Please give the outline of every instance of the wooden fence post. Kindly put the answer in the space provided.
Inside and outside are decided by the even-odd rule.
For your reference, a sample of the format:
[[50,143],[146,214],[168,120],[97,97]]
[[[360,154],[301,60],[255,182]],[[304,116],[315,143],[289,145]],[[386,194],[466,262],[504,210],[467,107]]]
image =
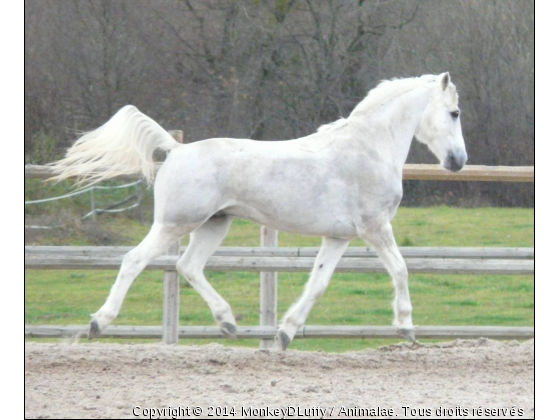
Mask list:
[[144,222],[143,211],[142,204],[143,198],[144,192],[143,194],[142,184],[135,184],[135,189],[137,197],[137,201],[138,205],[136,209],[136,212],[138,220],[142,223]]
[[96,221],[96,214],[95,195],[95,188],[91,188],[90,193],[90,198],[91,216],[93,221]]
[[[179,276],[176,270],[164,271],[164,294],[162,339],[165,344],[176,344],[178,340],[179,312],[180,291]],[[168,131],[179,143],[183,143],[183,132],[179,130]],[[180,241],[171,246],[168,252],[169,255],[179,255],[180,245]]]
[[[260,277],[260,326],[277,326],[277,272],[261,272]],[[278,231],[262,226],[261,229],[261,247],[278,247]],[[262,350],[270,349],[274,344],[274,339],[266,338],[268,339],[261,339],[260,348]]]

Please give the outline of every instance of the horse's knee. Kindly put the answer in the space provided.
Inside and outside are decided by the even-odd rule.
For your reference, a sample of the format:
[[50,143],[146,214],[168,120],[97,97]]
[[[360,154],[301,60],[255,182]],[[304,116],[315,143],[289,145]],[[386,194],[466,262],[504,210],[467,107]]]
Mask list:
[[123,258],[123,264],[125,264],[128,266],[134,266],[140,264],[141,260],[137,250],[133,249],[125,254]]
[[144,260],[141,255],[139,255],[138,251],[134,249],[125,254],[122,261],[120,272],[120,276],[124,276],[126,278],[136,277],[139,271],[143,270],[144,264]]
[[190,283],[194,283],[200,275],[203,275],[203,271],[201,268],[189,263],[185,264],[185,263],[181,264],[180,260],[176,265],[176,270]]
[[196,274],[192,268],[188,266],[182,265],[179,263],[176,264],[176,269],[178,273],[182,275],[186,280],[190,282],[194,279]]
[[398,265],[395,269],[393,273],[393,277],[398,281],[405,281],[407,280],[409,275],[407,267],[404,263]]

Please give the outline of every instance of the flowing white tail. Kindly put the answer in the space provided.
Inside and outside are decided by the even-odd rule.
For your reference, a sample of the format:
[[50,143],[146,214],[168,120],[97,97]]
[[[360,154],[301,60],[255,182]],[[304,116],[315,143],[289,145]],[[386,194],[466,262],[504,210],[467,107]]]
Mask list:
[[73,177],[77,178],[78,184],[88,183],[90,185],[115,176],[133,174],[141,174],[148,184],[152,184],[154,177],[154,169],[153,154],[156,149],[167,151],[179,146],[178,142],[156,122],[131,105],[127,105],[118,111],[111,119],[98,129],[85,134],[68,150],[65,158],[52,164],[53,170],[57,175],[50,179],[58,181]]

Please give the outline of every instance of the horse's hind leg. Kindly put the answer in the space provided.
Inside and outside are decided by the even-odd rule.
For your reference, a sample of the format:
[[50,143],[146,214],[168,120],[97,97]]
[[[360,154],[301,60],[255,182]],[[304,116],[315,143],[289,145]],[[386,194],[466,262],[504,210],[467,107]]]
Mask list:
[[94,314],[90,326],[88,337],[92,338],[97,335],[116,318],[129,288],[135,279],[150,262],[167,251],[172,243],[176,241],[185,234],[196,227],[168,225],[155,223],[148,234],[138,246],[126,254],[124,258],[117,278],[104,305]]
[[216,321],[225,335],[230,338],[235,338],[236,328],[236,323],[230,306],[218,293],[210,284],[205,277],[203,271],[207,261],[213,254],[226,236],[232,221],[234,217],[226,216],[220,216],[218,217],[213,217],[207,221],[197,229],[191,233],[190,243],[185,253],[179,260],[177,264],[177,271],[182,274],[193,287],[203,298],[209,306]]
[[388,223],[379,228],[370,230],[360,235],[365,241],[375,248],[379,257],[384,264],[388,272],[392,278],[395,290],[395,296],[393,306],[395,316],[394,323],[397,327],[398,333],[404,337],[414,342],[415,338],[412,320],[412,307],[408,285],[408,271],[404,260],[395,241],[391,225],[392,224]]
[[349,241],[341,239],[331,238],[323,238],[323,242],[319,253],[315,261],[309,280],[301,297],[287,312],[282,321],[281,325],[277,334],[275,347],[279,350],[285,350],[293,339],[299,328],[303,326],[307,317],[317,300],[322,296],[326,289],[337,264],[347,247]]

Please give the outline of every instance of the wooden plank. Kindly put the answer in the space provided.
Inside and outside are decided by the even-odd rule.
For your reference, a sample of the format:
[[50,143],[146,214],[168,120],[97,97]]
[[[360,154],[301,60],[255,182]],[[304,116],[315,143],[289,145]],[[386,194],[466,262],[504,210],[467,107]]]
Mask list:
[[[435,339],[455,338],[468,339],[474,339],[482,337],[498,339],[505,339],[530,338],[534,337],[534,327],[509,327],[487,326],[418,326],[414,328],[416,339],[426,338]],[[305,338],[321,338],[325,337],[334,338],[397,338],[401,337],[396,333],[396,327],[392,326],[383,327],[373,326],[304,326],[302,333]]]
[[[406,259],[408,270],[412,273],[457,274],[491,274],[530,275],[534,274],[534,260],[434,259]],[[313,266],[314,258],[302,257],[211,257],[204,268],[209,271],[249,271],[298,272],[309,272]],[[26,254],[25,259],[25,269],[65,269],[104,270],[119,269],[121,262],[121,258],[115,257],[96,257],[43,255],[33,256]],[[336,268],[336,272],[371,273],[385,272],[385,268],[379,259],[375,258],[342,258]],[[167,255],[156,259],[145,268],[151,270],[173,270],[178,257]]]
[[[25,164],[25,179],[41,179],[45,180],[57,174],[52,170],[52,167],[43,165],[37,165]],[[112,179],[125,180],[129,181],[132,180],[136,180],[141,178],[141,174],[129,174],[125,175],[118,175],[111,178]],[[161,163],[155,163],[155,170],[156,172],[160,169]]]
[[[403,171],[403,179],[408,180],[428,180],[451,181],[478,181],[501,182],[534,182],[534,166],[513,167],[505,166],[496,166],[466,165],[460,172],[451,172],[436,164],[432,165],[422,164],[406,164]],[[46,179],[54,175],[51,167],[38,165],[25,165],[25,179]],[[131,180],[138,179],[140,175],[121,175],[113,179]],[[156,172],[159,168],[160,164],[156,164]]]
[[25,167],[25,179],[46,179],[54,175],[51,167],[42,165],[38,165],[26,164]]
[[[277,327],[277,301],[278,277],[277,272],[264,271],[260,273],[260,326],[265,327]],[[261,247],[278,247],[278,231],[262,225],[261,230]],[[274,344],[274,339],[262,339],[260,343],[260,349],[265,350],[272,348]]]
[[[512,248],[504,247],[400,247],[401,254],[406,258],[462,258],[471,259],[482,258],[505,259],[534,259],[534,248],[524,247]],[[213,256],[297,257],[315,257],[319,251],[320,247],[220,247]],[[63,254],[69,256],[122,256],[134,247],[111,246],[25,246],[25,252],[31,254]],[[349,258],[355,257],[370,258],[376,258],[377,254],[370,247],[349,247],[342,257]],[[181,253],[185,251],[186,247],[181,247]]]
[[[164,292],[163,305],[163,330],[162,339],[165,344],[176,344],[178,340],[179,312],[180,292],[180,283],[179,274],[174,270],[167,270],[164,272],[163,283]],[[179,242],[170,247],[169,252],[178,255],[179,247]]]
[[[164,272],[163,285],[164,289],[163,312],[163,322],[162,326],[163,330],[162,339],[165,344],[177,344],[178,340],[179,313],[180,291],[180,282],[179,275],[174,266],[172,270],[167,270]],[[174,130],[169,132],[174,139],[179,143],[183,143],[183,132],[180,130]],[[180,240],[171,245],[169,250],[169,254],[179,256],[180,246]]]
[[504,182],[530,182],[534,183],[534,166],[520,167],[493,166],[471,165],[466,165],[460,172],[452,172],[445,169],[438,165],[414,164],[406,164],[402,175],[404,180],[428,180],[451,181],[481,181]]
[[[534,327],[463,326],[416,326],[415,331],[416,339],[474,339],[482,337],[497,339],[529,339],[534,337]],[[395,326],[306,326],[299,330],[295,338],[402,338],[397,334]],[[87,336],[87,326],[81,326],[25,325],[25,338],[44,337],[56,337]],[[162,327],[154,326],[110,326],[101,333],[101,338],[160,338],[162,334]],[[178,334],[180,338],[198,339],[205,338],[216,339],[225,338],[217,326],[199,326],[185,327],[179,327]],[[278,329],[274,327],[252,326],[238,326],[236,337],[246,339],[273,339]]]

